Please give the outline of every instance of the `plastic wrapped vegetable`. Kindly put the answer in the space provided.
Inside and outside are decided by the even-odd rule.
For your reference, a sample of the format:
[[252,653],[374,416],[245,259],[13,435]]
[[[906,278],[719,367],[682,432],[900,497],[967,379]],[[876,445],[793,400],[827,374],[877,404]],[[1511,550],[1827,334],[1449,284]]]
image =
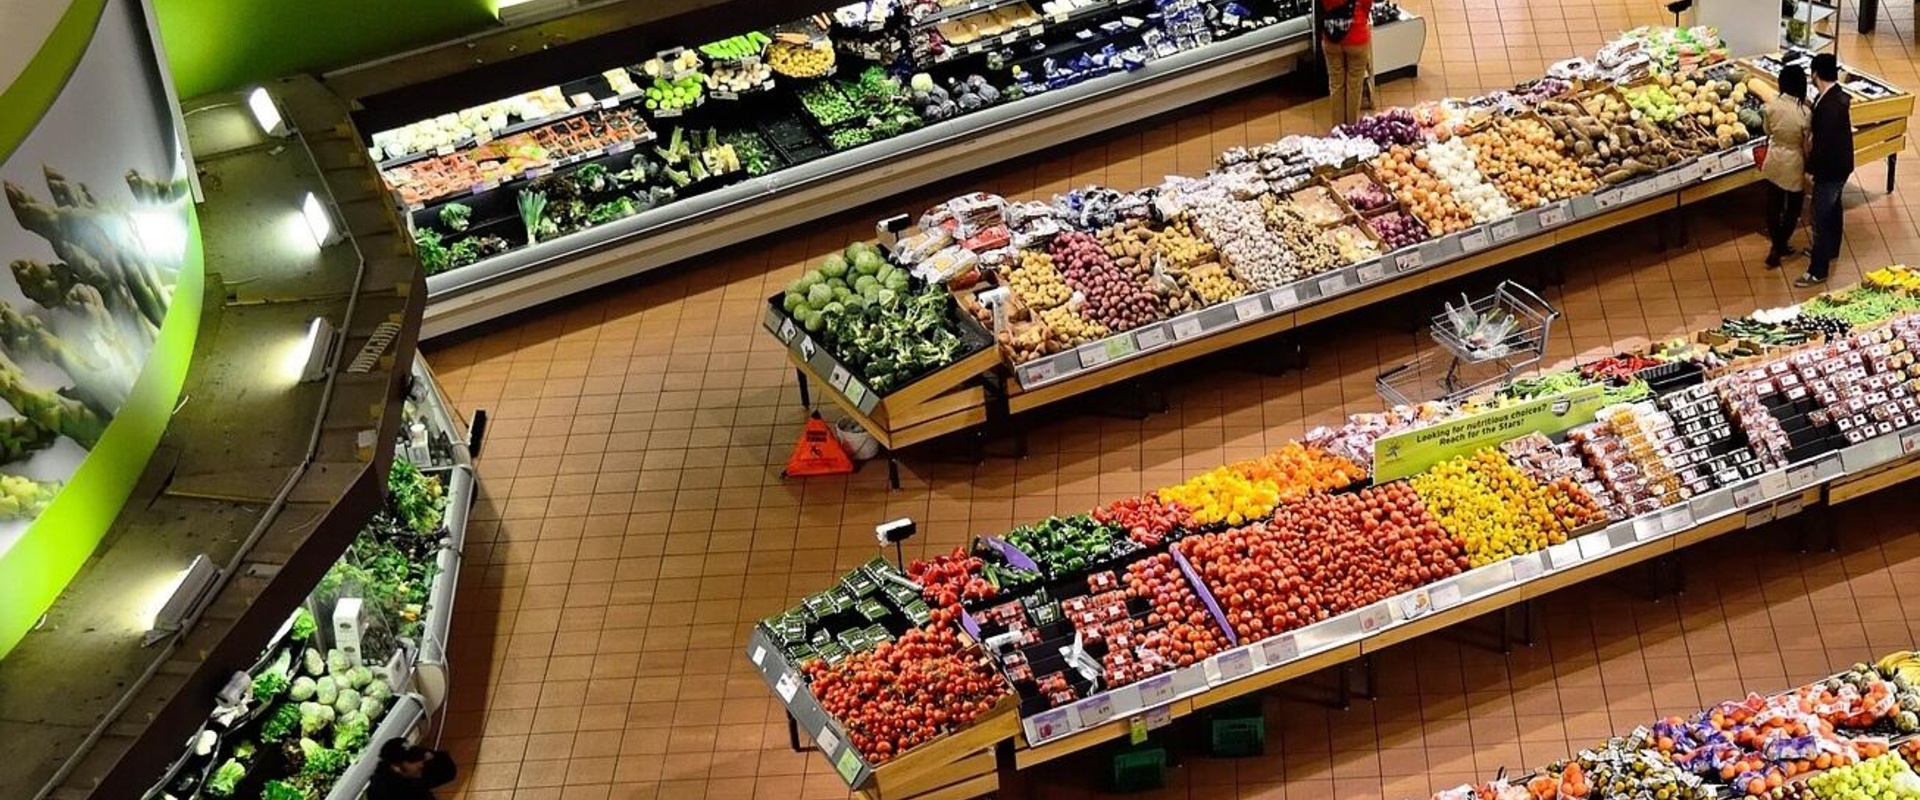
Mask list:
[[329,674],[337,675],[346,673],[351,666],[347,657],[343,651],[337,648],[332,648],[327,652],[326,659],[327,669]]
[[360,705],[361,697],[360,693],[350,687],[339,690],[335,701],[332,705],[338,713],[344,714],[357,712]]
[[365,697],[382,701],[390,699],[392,695],[392,689],[384,676],[377,676],[362,690]]
[[326,728],[335,719],[335,712],[332,706],[314,702],[307,702],[299,704],[300,730],[303,735],[312,735]]
[[384,715],[385,707],[385,701],[370,695],[362,697],[358,712],[369,720],[377,720]]
[[311,676],[318,677],[325,674],[326,664],[318,650],[314,648],[307,648],[304,653],[303,664],[305,672]]
[[316,695],[314,699],[321,704],[331,706],[338,697],[339,684],[333,676],[323,676],[316,681]]
[[246,769],[238,760],[230,758],[219,766],[208,779],[204,788],[205,793],[211,797],[222,798],[232,796],[240,780],[245,777]]
[[347,752],[356,752],[364,748],[370,739],[371,723],[370,719],[358,711],[337,717],[333,733],[332,744],[333,748]]
[[364,690],[372,681],[372,673],[370,669],[364,666],[356,666],[348,670],[346,674],[347,686],[356,690]]
[[300,676],[293,681],[289,689],[288,696],[291,700],[302,702],[314,699],[317,689],[317,684],[312,678],[305,676]]

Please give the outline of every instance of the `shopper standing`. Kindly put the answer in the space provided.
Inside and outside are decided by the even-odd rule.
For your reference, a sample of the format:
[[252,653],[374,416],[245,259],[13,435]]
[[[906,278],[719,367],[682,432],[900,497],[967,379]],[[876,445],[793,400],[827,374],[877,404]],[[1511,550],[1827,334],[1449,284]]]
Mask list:
[[1319,0],[1320,28],[1330,86],[1330,102],[1333,108],[1335,124],[1349,124],[1358,120],[1361,112],[1362,96],[1371,66],[1371,0]]
[[406,739],[396,737],[384,743],[380,752],[380,761],[370,781],[367,791],[368,800],[434,800],[433,789],[453,781],[456,775],[456,767],[449,754],[412,745]]
[[1788,65],[1782,69],[1778,79],[1780,93],[1762,108],[1763,122],[1768,142],[1761,173],[1768,185],[1767,225],[1772,245],[1765,262],[1769,269],[1780,267],[1783,258],[1794,255],[1788,241],[1798,224],[1803,207],[1807,150],[1809,137],[1810,113],[1806,100],[1807,80],[1805,71],[1799,65]]
[[1812,75],[1816,91],[1811,114],[1811,137],[1807,168],[1812,178],[1812,237],[1811,258],[1807,273],[1794,281],[1796,287],[1810,287],[1827,281],[1832,261],[1839,255],[1842,236],[1843,216],[1841,193],[1854,168],[1854,156],[1849,98],[1839,85],[1837,60],[1832,53],[1822,53],[1812,58]]

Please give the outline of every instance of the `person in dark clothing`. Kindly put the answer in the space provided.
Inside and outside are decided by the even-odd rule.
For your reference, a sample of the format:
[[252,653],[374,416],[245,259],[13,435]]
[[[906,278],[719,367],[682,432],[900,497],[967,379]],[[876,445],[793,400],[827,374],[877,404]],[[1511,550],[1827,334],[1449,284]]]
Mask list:
[[412,745],[403,738],[389,739],[382,747],[379,764],[370,782],[367,792],[368,800],[434,800],[432,789],[450,783],[456,777],[456,767],[449,754]]
[[1813,57],[1811,65],[1816,93],[1811,116],[1810,145],[1807,167],[1812,179],[1812,246],[1808,271],[1793,282],[1796,287],[1810,287],[1826,282],[1832,261],[1839,256],[1843,222],[1841,193],[1854,168],[1854,153],[1849,98],[1839,84],[1837,59],[1830,53],[1822,53]]

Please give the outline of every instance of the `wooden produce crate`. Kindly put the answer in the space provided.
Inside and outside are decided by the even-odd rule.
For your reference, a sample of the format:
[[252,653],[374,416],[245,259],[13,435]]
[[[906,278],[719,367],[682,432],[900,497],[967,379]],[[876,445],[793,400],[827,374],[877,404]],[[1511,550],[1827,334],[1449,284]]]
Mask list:
[[962,800],[996,792],[998,788],[996,749],[1000,743],[1013,739],[1019,730],[1018,695],[1010,692],[990,712],[967,727],[942,738],[924,744],[871,769],[871,776],[856,789],[861,796],[874,800]]

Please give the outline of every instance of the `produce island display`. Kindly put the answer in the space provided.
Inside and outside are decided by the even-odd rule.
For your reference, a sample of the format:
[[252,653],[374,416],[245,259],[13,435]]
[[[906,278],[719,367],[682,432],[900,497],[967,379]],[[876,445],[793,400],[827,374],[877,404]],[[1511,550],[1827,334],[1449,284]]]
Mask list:
[[208,719],[146,795],[157,800],[344,800],[361,797],[376,765],[380,742],[414,735],[446,698],[445,652],[469,506],[476,487],[463,433],[425,368],[416,361],[415,376],[421,395],[409,399],[383,506],[244,672],[237,674],[211,703]]
[[[837,12],[701,45],[686,42],[591,76],[370,134],[366,142],[390,195],[411,223],[436,305],[454,311],[430,312],[429,328],[445,331],[432,317],[468,313],[459,296],[505,282],[528,286],[535,274],[638,236],[663,241],[663,233],[700,223],[701,242],[673,244],[698,253],[761,231],[762,220],[729,217],[740,210],[810,221],[826,205],[874,195],[914,163],[951,171],[1093,132],[1094,114],[1105,123],[1177,107],[1279,75],[1310,49],[1304,0],[985,0],[944,6],[932,2],[855,4]],[[940,152],[962,142],[969,152]]]
[[[1685,338],[1512,382],[1466,398],[1357,415],[1338,428],[1320,428],[1266,456],[1223,466],[1152,493],[975,539],[973,546],[903,565],[876,558],[754,629],[745,651],[792,717],[853,788],[873,797],[974,796],[996,790],[998,768],[1022,769],[1129,734],[1135,719],[1168,719],[1378,652],[1385,647],[1819,504],[1836,504],[1920,475],[1920,272],[1893,265],[1869,273],[1864,283],[1780,309],[1763,309]],[[1728,773],[1729,755],[1697,778],[1745,793],[1776,788],[1767,765],[1754,763]],[[1646,739],[1676,754],[1706,746],[1708,733],[1671,720],[1672,731]],[[912,710],[927,692],[958,698],[946,714]],[[895,682],[895,674],[923,677],[928,685]],[[1595,756],[1584,772],[1620,758]]]
[[[878,224],[880,246],[857,244],[771,298],[762,323],[786,345],[806,397],[819,390],[890,450],[981,426],[1225,348],[1255,340],[1737,189],[1757,180],[1758,106],[1776,91],[1772,82],[1784,55],[1732,62],[1669,55],[1682,39],[1642,30],[1609,47],[1599,59],[1557,63],[1546,77],[1488,96],[1383,111],[1325,137],[1289,136],[1274,144],[1222,153],[1213,172],[1128,193],[1090,186],[1039,204],[977,193],[953,199],[913,220],[901,217]],[[956,300],[945,327],[961,338],[993,337],[998,356],[962,348],[916,360],[914,381],[891,380],[892,364],[872,374],[844,332],[845,318],[871,314],[875,298],[901,299],[854,285],[883,265],[911,274],[910,294],[941,286]],[[1890,157],[1902,147],[1913,97],[1851,70],[1847,89],[1855,94],[1856,158]],[[858,251],[876,251],[867,269],[824,295],[809,289],[855,259]],[[1691,65],[1688,72],[1659,71],[1668,62]],[[1618,53],[1637,46],[1637,60]]]

